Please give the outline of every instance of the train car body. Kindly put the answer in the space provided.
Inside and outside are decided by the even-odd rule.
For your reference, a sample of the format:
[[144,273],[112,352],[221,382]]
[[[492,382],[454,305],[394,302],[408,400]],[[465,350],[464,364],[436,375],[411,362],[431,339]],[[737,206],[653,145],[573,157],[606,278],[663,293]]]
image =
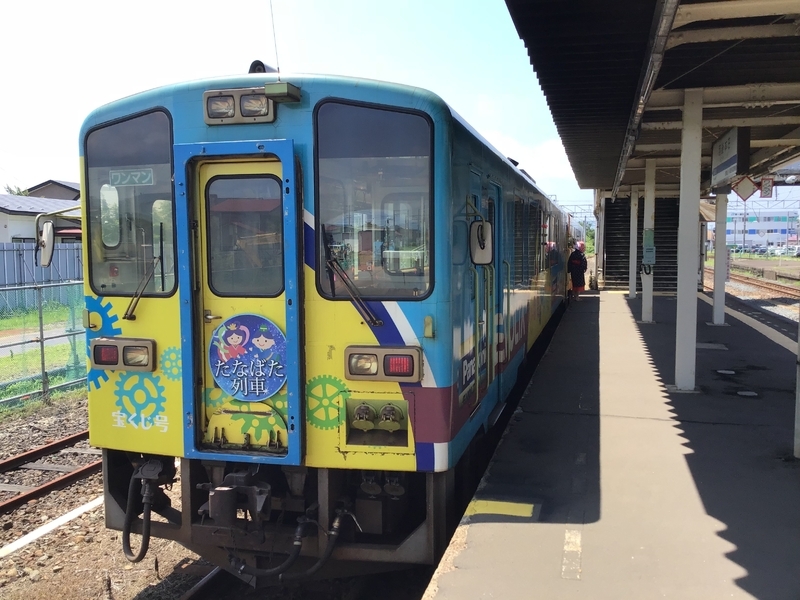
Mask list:
[[573,217],[569,219],[569,233],[570,243],[581,241],[586,241],[586,235],[584,227],[582,223],[578,221]]
[[[84,247],[90,442],[103,450],[107,527],[176,540],[213,561],[260,583],[273,575],[336,570],[345,562],[433,563],[444,549],[456,482],[455,468],[478,435],[495,423],[529,350],[565,295],[566,216],[511,162],[499,154],[437,96],[417,88],[365,80],[320,76],[280,76],[264,73],[186,83],[145,92],[102,107],[88,117],[81,132],[82,198],[87,241]],[[269,563],[270,552],[283,553],[298,565]],[[179,480],[171,504],[163,489]]]

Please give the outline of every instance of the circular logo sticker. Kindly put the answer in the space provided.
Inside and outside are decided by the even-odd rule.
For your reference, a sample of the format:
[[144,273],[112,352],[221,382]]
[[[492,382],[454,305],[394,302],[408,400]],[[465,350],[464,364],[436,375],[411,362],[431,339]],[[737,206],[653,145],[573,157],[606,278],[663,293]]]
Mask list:
[[237,400],[254,402],[261,401],[274,395],[282,388],[286,380],[286,339],[284,333],[270,320],[259,315],[249,314],[240,314],[227,319],[214,331],[209,347],[209,364],[212,375],[218,386],[225,392]]

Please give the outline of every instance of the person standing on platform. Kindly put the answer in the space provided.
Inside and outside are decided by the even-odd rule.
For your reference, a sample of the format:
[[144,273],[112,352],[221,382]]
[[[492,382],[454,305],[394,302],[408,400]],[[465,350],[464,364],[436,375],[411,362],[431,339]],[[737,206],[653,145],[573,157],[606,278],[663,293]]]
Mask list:
[[571,254],[568,261],[568,270],[571,278],[572,288],[570,291],[571,298],[579,302],[579,294],[585,290],[585,273],[588,267],[587,260],[584,253],[585,243],[581,241],[576,243],[575,248]]

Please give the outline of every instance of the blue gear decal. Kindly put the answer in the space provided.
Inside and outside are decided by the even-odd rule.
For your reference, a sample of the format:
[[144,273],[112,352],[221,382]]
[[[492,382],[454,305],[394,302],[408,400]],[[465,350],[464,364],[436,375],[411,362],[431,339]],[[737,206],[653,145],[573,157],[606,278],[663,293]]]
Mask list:
[[174,381],[177,381],[181,379],[182,371],[182,366],[181,349],[176,347],[167,348],[161,355],[160,362],[161,370],[167,379]]
[[[100,326],[93,329],[86,328],[86,338],[87,358],[89,357],[90,347],[91,340],[102,336],[104,337],[120,335],[123,330],[115,325],[120,318],[112,312],[113,308],[109,302],[104,303],[102,298],[97,298],[90,296],[85,296],[85,306],[89,313],[94,313],[100,316],[101,320]],[[87,386],[90,391],[93,385],[97,390],[103,382],[108,381],[109,376],[107,371],[99,369],[89,369],[87,376]]]
[[134,372],[122,374],[117,384],[115,395],[117,399],[116,405],[120,412],[126,416],[126,421],[135,427],[141,426],[144,430],[152,427],[156,417],[165,411],[164,403],[166,399],[164,395],[165,389],[160,383],[160,378],[147,373]]

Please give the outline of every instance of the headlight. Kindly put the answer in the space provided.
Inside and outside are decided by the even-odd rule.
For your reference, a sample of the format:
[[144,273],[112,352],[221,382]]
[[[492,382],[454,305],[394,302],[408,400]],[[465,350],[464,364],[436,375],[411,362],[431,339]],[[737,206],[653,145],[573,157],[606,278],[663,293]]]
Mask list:
[[125,346],[123,349],[123,365],[130,366],[145,367],[149,365],[150,357],[149,348],[144,346]]
[[418,382],[422,380],[423,366],[422,348],[412,346],[396,347],[364,346],[348,346],[344,353],[344,370],[346,379],[359,380],[412,382]]
[[235,113],[235,105],[233,96],[215,96],[207,98],[207,113],[209,118],[220,119],[233,117]]
[[133,371],[154,371],[156,364],[155,340],[138,338],[110,337],[100,337],[90,341],[90,365],[92,369]]
[[371,354],[351,354],[349,361],[349,374],[366,376],[371,375],[376,375],[378,370],[378,359],[377,355]]
[[266,116],[269,111],[269,103],[265,94],[249,94],[247,95],[242,95],[240,99],[240,106],[241,114],[246,117],[253,117]]

